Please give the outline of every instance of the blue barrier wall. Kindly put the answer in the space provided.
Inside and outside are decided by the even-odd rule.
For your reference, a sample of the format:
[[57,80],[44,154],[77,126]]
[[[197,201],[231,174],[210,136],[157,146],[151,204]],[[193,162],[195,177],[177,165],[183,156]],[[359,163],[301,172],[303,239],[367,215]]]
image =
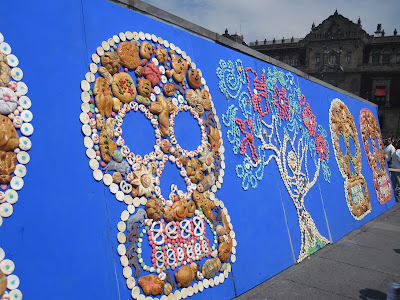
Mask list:
[[[91,155],[83,143],[87,122],[80,120],[82,109],[87,114],[81,83],[87,73],[93,71],[91,76],[98,77],[97,69],[101,64],[91,67],[93,53],[112,37],[127,32],[150,33],[150,42],[167,50],[173,48],[172,43],[186,53],[204,78],[200,89],[208,89],[215,109],[213,113],[215,123],[204,127],[220,128],[222,143],[217,158],[224,162],[216,182],[209,190],[211,197],[226,215],[228,222],[216,221],[231,233],[224,238],[233,242],[232,252],[223,272],[219,272],[209,280],[194,280],[188,288],[172,290],[176,298],[189,295],[194,298],[229,299],[241,294],[306,257],[327,243],[333,243],[390,208],[395,203],[394,196],[381,205],[375,190],[373,174],[363,147],[360,124],[360,111],[367,107],[377,120],[376,107],[310,81],[290,72],[141,14],[106,1],[84,0],[57,2],[46,0],[37,2],[23,1],[16,10],[13,1],[4,2],[0,14],[0,31],[18,59],[32,104],[34,133],[31,137],[32,148],[23,187],[10,217],[4,217],[0,230],[0,246],[15,265],[14,272],[20,279],[19,289],[28,300],[43,297],[54,299],[125,299],[143,297],[132,267],[127,265],[119,252],[129,231],[117,227],[148,201],[112,192],[116,185],[109,185],[101,166],[95,168],[102,176],[95,180],[89,163]],[[345,197],[344,180],[336,160],[330,122],[330,109],[334,99],[341,99],[354,119],[360,158],[361,171],[370,195],[370,212],[356,216],[351,214]],[[301,184],[290,186],[291,196],[282,178],[293,175],[288,162],[283,163],[286,171],[280,173],[273,151],[262,149],[263,127],[269,135],[272,129],[268,126],[277,122],[271,143],[281,152],[285,133],[296,145],[280,155],[288,159],[289,150],[296,152],[298,140],[302,138],[309,174],[305,173],[305,164],[301,162]],[[122,127],[125,143],[133,153],[143,156],[155,150],[156,140],[151,122],[144,113],[131,109],[124,118]],[[201,143],[201,130],[197,119],[183,110],[175,118],[174,132],[182,149],[195,150]],[[163,197],[168,200],[172,183],[185,193],[188,188],[176,165],[167,158],[160,182]],[[145,230],[140,247],[144,263],[151,266],[151,250]],[[213,232],[205,220],[205,225],[209,246],[213,245]],[[303,177],[310,183],[305,198],[295,196],[304,192]],[[258,98],[263,112],[268,105],[269,112],[261,116],[254,103]],[[87,84],[92,92],[94,85],[89,76]],[[210,256],[198,260],[203,267]],[[141,269],[141,277],[154,272]],[[184,54],[176,49],[176,55],[185,58]],[[152,35],[164,39],[151,40]],[[128,70],[134,80],[134,70]],[[158,95],[153,84],[153,96]],[[178,267],[170,272],[172,278]],[[88,139],[93,135],[89,127]],[[270,159],[266,167],[260,165]],[[300,201],[297,210],[294,201]],[[223,242],[215,242],[216,248]],[[172,67],[168,62],[162,66]],[[186,89],[190,88],[185,78]],[[178,98],[179,91],[172,98]]]

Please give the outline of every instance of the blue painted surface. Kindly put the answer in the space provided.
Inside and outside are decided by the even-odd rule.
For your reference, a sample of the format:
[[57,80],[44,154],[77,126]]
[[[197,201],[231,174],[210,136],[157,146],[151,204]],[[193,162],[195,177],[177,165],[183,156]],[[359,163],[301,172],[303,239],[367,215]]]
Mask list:
[[[270,65],[121,7],[107,1],[81,0],[58,2],[46,0],[37,2],[24,1],[15,14],[10,14],[16,4],[10,0],[2,4],[0,15],[0,30],[18,58],[32,104],[34,133],[32,137],[33,148],[29,152],[31,160],[27,166],[28,172],[12,217],[4,219],[0,231],[0,245],[16,265],[15,273],[21,280],[20,288],[27,299],[35,299],[51,295],[51,299],[131,299],[130,291],[126,286],[117,252],[117,224],[126,205],[118,201],[101,182],[95,182],[86,157],[79,119],[80,109],[80,82],[89,70],[91,56],[102,41],[127,30],[149,32],[173,42],[188,54],[201,70],[209,88],[220,120],[232,101],[228,102],[219,90],[216,72],[220,59],[234,61],[240,57],[244,67],[250,66],[259,72]],[[296,259],[300,248],[300,236],[296,211],[283,184],[274,161],[265,169],[264,178],[255,189],[243,190],[241,179],[236,176],[235,167],[243,160],[232,152],[232,146],[226,139],[227,128],[222,125],[226,162],[224,182],[216,195],[227,207],[236,236],[236,261],[233,265],[234,287],[231,275],[221,284],[191,298],[228,299],[240,294],[273,276],[294,263],[291,242]],[[329,109],[332,99],[338,98],[345,102],[355,119],[360,142],[359,111],[367,107],[376,115],[376,108],[296,76],[301,91],[306,97],[319,123],[327,131],[330,151],[329,166],[332,173],[330,183],[324,182],[322,173],[306,197],[305,205],[321,234],[329,240],[328,224],[334,242],[379,215],[394,204],[394,198],[384,206],[378,203],[374,189],[371,172],[362,146],[362,172],[367,182],[371,198],[372,212],[361,221],[354,220],[348,210],[344,195],[343,180],[335,159],[329,131]],[[126,138],[140,154],[149,152],[153,143],[147,139],[152,130],[143,116],[126,116],[124,125],[141,130],[126,130]],[[181,180],[176,170],[168,167],[168,183]],[[187,146],[196,145],[196,133],[186,140]],[[179,135],[183,135],[184,129],[178,126]],[[146,141],[142,147],[136,141]]]
[[9,258],[14,260],[16,267],[15,272],[21,280],[20,288],[26,299],[33,299],[49,297],[57,299],[80,298],[93,298],[118,299],[116,286],[113,253],[110,244],[110,235],[103,191],[85,183],[92,175],[85,157],[79,121],[80,108],[79,100],[80,96],[79,83],[87,68],[82,30],[82,11],[80,1],[69,1],[61,3],[49,1],[37,3],[26,1],[18,6],[18,13],[10,13],[15,11],[15,2],[7,1],[3,5],[0,20],[0,27],[5,39],[12,47],[12,52],[19,58],[20,66],[24,73],[24,81],[28,86],[28,96],[32,101],[33,124],[35,131],[31,138],[33,147],[29,152],[31,160],[27,167],[27,175],[24,179],[25,185],[19,193],[19,200],[14,206],[14,214],[1,225],[0,243]]

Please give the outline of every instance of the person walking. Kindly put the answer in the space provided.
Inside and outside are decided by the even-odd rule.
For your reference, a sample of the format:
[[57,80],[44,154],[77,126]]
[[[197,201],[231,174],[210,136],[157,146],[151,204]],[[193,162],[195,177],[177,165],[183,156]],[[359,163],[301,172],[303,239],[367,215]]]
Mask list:
[[[400,197],[400,171],[391,171],[392,186],[393,186],[396,201],[399,201]],[[396,148],[391,157],[391,168],[394,169],[400,170],[400,140],[395,144]]]
[[392,156],[396,149],[395,148],[392,143],[392,138],[390,137],[388,137],[387,142],[387,144],[384,150],[385,154],[385,157],[389,167],[391,167],[392,160]]

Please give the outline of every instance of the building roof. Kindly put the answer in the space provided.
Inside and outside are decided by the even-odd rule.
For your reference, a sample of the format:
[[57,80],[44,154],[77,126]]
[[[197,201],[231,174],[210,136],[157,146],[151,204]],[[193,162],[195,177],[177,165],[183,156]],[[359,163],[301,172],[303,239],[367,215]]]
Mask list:
[[321,40],[332,39],[340,39],[357,38],[361,37],[368,38],[369,36],[362,28],[361,24],[361,20],[359,19],[357,24],[345,17],[340,14],[336,10],[334,14],[330,16],[317,26],[316,27],[312,26],[310,33],[306,35],[305,40],[313,40],[317,39]]

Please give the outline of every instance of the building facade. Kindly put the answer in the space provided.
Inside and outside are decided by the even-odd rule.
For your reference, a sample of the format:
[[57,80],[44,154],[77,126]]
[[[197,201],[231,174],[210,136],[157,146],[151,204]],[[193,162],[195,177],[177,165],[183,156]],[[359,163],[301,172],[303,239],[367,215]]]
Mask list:
[[361,20],[355,23],[336,12],[316,27],[313,23],[310,32],[303,38],[275,39],[271,41],[257,41],[249,43],[250,47],[262,53],[272,57],[326,82],[377,104],[382,133],[384,137],[392,135],[396,138],[400,138],[400,37],[395,29],[392,36],[386,36],[381,24],[377,25],[377,30],[374,35],[370,35],[362,29]]

